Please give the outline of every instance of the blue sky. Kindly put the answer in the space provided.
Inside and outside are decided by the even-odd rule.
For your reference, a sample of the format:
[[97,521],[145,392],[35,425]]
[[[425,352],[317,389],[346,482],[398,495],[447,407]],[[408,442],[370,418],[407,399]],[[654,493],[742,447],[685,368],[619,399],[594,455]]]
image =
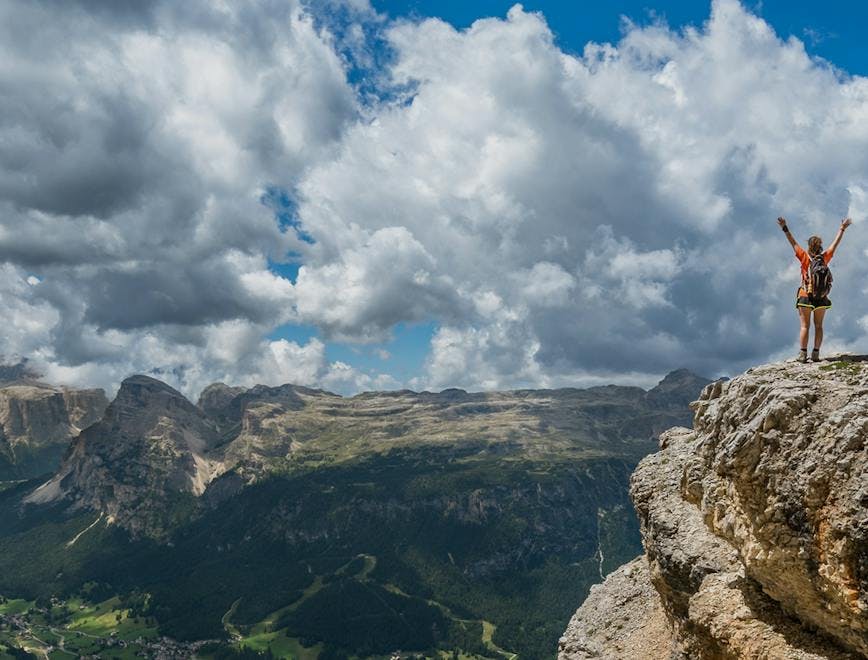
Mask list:
[[[819,2],[808,0],[746,0],[744,6],[770,23],[781,37],[793,35],[805,42],[811,53],[824,58],[851,73],[868,74],[868,42],[864,37],[864,27],[868,22],[868,3],[834,0]],[[688,25],[700,26],[709,16],[709,3],[696,0],[677,1],[615,0],[604,2],[542,0],[529,0],[521,3],[527,11],[541,11],[557,38],[559,45],[567,51],[580,52],[588,41],[616,43],[620,37],[620,19],[623,15],[639,25],[655,19],[662,19],[675,29]],[[374,7],[392,17],[438,17],[460,28],[468,27],[475,19],[488,16],[503,17],[514,2],[505,0],[371,0]]]

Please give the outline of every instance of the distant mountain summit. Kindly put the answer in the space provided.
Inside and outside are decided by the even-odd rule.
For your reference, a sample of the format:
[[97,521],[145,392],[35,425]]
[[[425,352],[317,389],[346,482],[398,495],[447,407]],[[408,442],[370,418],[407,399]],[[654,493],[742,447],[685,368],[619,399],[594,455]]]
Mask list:
[[69,498],[79,506],[98,511],[136,534],[160,535],[166,526],[165,513],[189,497],[201,495],[215,472],[220,470],[219,461],[212,460],[211,452],[219,437],[214,424],[199,408],[191,403],[179,392],[161,381],[139,375],[124,380],[115,399],[107,408],[101,420],[86,429],[78,436],[55,476],[32,493],[25,501],[35,505]]
[[109,403],[102,389],[77,389],[51,386],[38,380],[39,376],[24,361],[16,364],[0,366],[0,481],[10,479],[26,479],[53,471],[57,468],[71,441],[80,431],[98,420]]
[[687,369],[682,368],[670,372],[653,388],[646,393],[646,398],[652,405],[662,408],[677,408],[682,409],[696,399],[697,393],[701,391],[703,387],[709,383],[708,379],[699,376]]

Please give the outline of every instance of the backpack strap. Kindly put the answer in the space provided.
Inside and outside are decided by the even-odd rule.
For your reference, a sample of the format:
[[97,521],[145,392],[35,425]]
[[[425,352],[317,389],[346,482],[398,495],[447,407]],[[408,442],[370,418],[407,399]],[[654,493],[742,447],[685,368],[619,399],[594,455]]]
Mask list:
[[820,255],[813,255],[808,252],[809,259],[809,263],[805,273],[805,278],[804,285],[806,293],[810,297],[813,293],[813,281],[812,268],[814,260],[818,256],[822,256],[822,252]]

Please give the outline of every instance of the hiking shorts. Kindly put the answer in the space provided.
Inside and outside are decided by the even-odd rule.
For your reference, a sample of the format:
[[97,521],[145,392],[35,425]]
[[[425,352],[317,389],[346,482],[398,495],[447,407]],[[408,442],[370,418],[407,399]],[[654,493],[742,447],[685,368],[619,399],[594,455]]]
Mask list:
[[796,308],[808,308],[812,310],[821,309],[828,309],[832,307],[832,303],[828,297],[817,298],[813,296],[798,296],[801,291],[797,291],[796,304]]

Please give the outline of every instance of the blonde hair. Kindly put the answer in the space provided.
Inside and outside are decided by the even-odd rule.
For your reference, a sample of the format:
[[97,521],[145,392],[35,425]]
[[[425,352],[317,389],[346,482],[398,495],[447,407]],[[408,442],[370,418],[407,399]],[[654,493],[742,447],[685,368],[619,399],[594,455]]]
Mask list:
[[808,251],[809,255],[814,256],[822,253],[822,240],[819,236],[811,236],[808,240]]

